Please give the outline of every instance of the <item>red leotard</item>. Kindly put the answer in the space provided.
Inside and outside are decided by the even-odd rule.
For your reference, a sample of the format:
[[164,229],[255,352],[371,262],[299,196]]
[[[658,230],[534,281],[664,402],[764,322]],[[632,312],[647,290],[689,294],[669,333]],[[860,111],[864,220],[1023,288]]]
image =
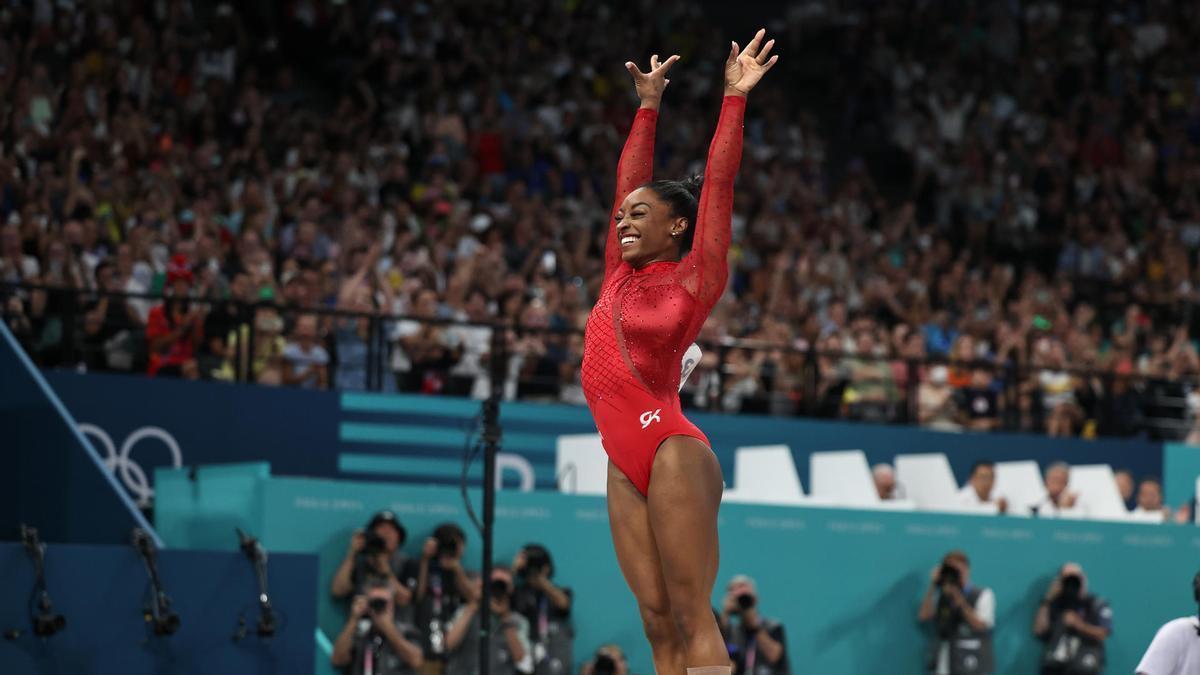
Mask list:
[[703,433],[682,414],[678,392],[682,355],[694,340],[726,285],[734,180],[742,156],[743,97],[725,97],[708,157],[705,178],[699,202],[692,250],[678,262],[656,262],[637,269],[622,260],[616,232],[615,214],[626,195],[651,180],[657,111],[639,109],[619,162],[615,201],[605,251],[605,275],[601,293],[587,323],[581,375],[584,392],[608,456],[644,496],[647,492],[653,460],[660,444],[671,435],[691,436],[711,445]]

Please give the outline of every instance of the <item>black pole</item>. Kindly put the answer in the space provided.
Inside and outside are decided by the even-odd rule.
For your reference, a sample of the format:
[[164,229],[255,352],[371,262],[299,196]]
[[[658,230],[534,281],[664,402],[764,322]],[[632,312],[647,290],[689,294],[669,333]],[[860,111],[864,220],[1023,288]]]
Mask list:
[[500,401],[503,394],[505,375],[505,332],[501,323],[497,322],[492,329],[489,365],[490,388],[489,397],[484,403],[482,412],[484,452],[482,554],[482,575],[480,609],[479,675],[489,675],[490,665],[491,616],[490,605],[490,584],[493,556],[493,530],[495,499],[495,463],[501,437],[499,418]]

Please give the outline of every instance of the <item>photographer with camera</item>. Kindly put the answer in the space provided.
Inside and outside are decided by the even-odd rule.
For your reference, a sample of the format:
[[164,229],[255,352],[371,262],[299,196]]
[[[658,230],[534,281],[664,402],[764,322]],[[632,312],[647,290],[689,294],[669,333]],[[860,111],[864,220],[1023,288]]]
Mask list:
[[927,663],[929,675],[990,675],[994,669],[992,633],[995,615],[995,597],[991,589],[971,584],[969,560],[964,552],[955,550],[946,554],[941,564],[933,569],[930,583],[918,611],[919,622],[934,624],[935,634],[928,655]]
[[409,561],[403,578],[416,579],[415,608],[416,625],[423,630],[427,672],[440,673],[447,656],[446,632],[450,619],[464,602],[479,600],[478,585],[471,582],[461,562],[465,547],[465,532],[455,523],[442,523],[424,543],[419,561]]
[[367,674],[374,675],[411,675],[424,665],[419,633],[413,627],[396,619],[392,588],[388,582],[376,578],[367,583],[364,594],[355,596],[345,625],[336,639],[331,657],[331,663],[349,675]]
[[[1136,675],[1190,675],[1200,672],[1200,619],[1195,614],[1175,619],[1165,624],[1159,629],[1135,670]],[[1200,572],[1193,577],[1191,593],[1194,602],[1200,606]]]
[[551,581],[555,570],[549,551],[541,544],[531,543],[524,546],[514,559],[512,567],[515,574],[516,587],[513,596],[514,609],[526,618],[530,627],[529,638],[531,642],[536,675],[556,675],[570,672],[573,661],[573,627],[571,623],[572,591],[568,588],[558,586]]
[[[393,512],[385,510],[375,514],[364,529],[353,534],[345,556],[336,571],[331,584],[331,593],[336,599],[363,593],[364,586],[375,581],[384,581],[393,588],[393,602],[397,608],[409,608],[413,594],[409,586],[399,579],[404,578],[405,557],[400,550],[406,540],[406,531]],[[401,610],[402,619],[407,620],[411,618],[405,611]]]
[[580,675],[629,675],[628,662],[622,649],[617,644],[609,644],[599,647],[592,659],[584,663],[580,670]]
[[758,599],[755,582],[749,576],[737,575],[730,580],[718,619],[718,623],[727,646],[735,675],[783,675],[790,672],[785,645],[784,626],[777,621],[762,616],[758,609]]
[[[525,617],[513,609],[514,584],[512,574],[508,569],[499,566],[492,570],[489,600],[493,637],[490,643],[490,674],[495,675],[531,675],[534,671],[534,661],[529,636],[529,625]],[[480,589],[477,581],[467,602],[460,606],[448,624],[446,643],[448,656],[445,675],[476,675],[479,671],[479,654],[477,638],[479,634]]]
[[1112,610],[1102,598],[1088,593],[1086,577],[1081,566],[1075,563],[1066,563],[1059,570],[1041,602],[1035,617],[1033,628],[1034,635],[1045,643],[1041,671],[1042,675],[1090,675],[1102,672],[1105,664],[1105,641],[1111,632]]

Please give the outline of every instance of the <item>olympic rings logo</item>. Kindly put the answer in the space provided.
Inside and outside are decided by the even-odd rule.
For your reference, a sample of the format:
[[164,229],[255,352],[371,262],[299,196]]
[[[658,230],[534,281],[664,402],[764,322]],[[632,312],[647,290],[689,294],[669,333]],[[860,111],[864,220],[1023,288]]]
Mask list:
[[145,439],[156,439],[166,446],[171,455],[172,467],[179,468],[183,465],[181,449],[172,435],[161,427],[147,426],[136,429],[127,437],[118,451],[109,433],[97,426],[89,423],[82,423],[77,426],[80,432],[93,438],[104,451],[104,465],[110,472],[114,472],[129,491],[134,496],[139,507],[146,507],[151,503],[154,493],[146,474],[140,465],[129,456],[137,443]]

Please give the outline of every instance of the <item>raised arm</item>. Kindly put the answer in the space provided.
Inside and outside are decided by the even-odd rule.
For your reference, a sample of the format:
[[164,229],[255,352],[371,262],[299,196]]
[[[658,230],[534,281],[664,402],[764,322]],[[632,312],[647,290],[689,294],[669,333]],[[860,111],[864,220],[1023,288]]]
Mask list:
[[634,79],[635,87],[641,102],[619,161],[614,199],[605,247],[605,278],[621,264],[621,251],[616,239],[616,215],[624,198],[635,189],[651,180],[653,171],[655,132],[658,112],[663,92],[669,81],[665,76],[669,69],[679,57],[673,55],[660,65],[657,54],[651,57],[651,71],[643,74],[632,61],[624,64]]
[[779,56],[769,56],[775,40],[764,42],[765,30],[760,30],[745,49],[740,51],[736,42],[731,44],[731,50],[725,66],[725,94],[717,127],[708,154],[704,182],[698,206],[693,243],[689,264],[683,266],[687,285],[702,306],[711,308],[723,292],[727,278],[727,253],[730,244],[734,183],[742,155],[743,123],[747,94],[776,62]]

